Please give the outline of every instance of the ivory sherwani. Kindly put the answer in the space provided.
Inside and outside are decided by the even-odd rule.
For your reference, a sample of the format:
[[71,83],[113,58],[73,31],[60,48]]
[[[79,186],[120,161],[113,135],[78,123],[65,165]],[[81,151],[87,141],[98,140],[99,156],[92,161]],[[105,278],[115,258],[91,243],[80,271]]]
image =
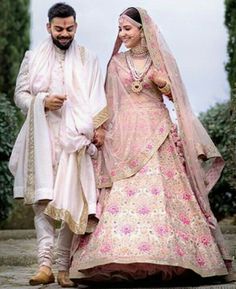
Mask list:
[[[103,87],[103,82],[97,60],[89,51],[73,42],[70,48],[65,52],[56,48],[52,43],[50,38],[44,42],[34,51],[27,52],[21,66],[17,81],[15,96],[15,101],[17,105],[27,116],[26,120],[18,137],[12,153],[9,166],[15,178],[14,193],[14,198],[24,198],[26,204],[35,204],[42,200],[50,201],[44,212],[54,219],[61,219],[67,223],[71,231],[77,234],[82,234],[86,231],[88,215],[96,213],[96,191],[94,174],[91,157],[96,156],[96,147],[91,143],[94,131],[98,127],[107,119],[106,102]],[[67,99],[60,110],[52,111],[44,111],[44,97],[54,95],[66,95]]]

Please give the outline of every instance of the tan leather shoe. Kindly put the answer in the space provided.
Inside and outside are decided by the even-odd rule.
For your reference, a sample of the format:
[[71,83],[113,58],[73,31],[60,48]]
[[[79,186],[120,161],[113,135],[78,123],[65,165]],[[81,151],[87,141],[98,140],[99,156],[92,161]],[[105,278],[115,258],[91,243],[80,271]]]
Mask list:
[[224,281],[227,283],[235,282],[236,280],[236,272],[230,272],[228,275],[224,276]]
[[44,284],[42,285],[53,283],[55,282],[55,278],[52,272],[50,275],[47,274],[43,271],[39,271],[38,273],[29,280],[29,284],[33,286],[36,285]]
[[69,272],[67,271],[59,271],[57,277],[57,281],[60,286],[66,288],[75,287],[77,286],[74,282],[69,279]]

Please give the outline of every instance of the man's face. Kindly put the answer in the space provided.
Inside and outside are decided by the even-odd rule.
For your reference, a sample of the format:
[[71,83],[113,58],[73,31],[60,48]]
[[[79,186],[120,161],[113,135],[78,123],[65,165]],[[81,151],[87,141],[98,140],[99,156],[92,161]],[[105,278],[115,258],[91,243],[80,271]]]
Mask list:
[[47,24],[47,29],[49,33],[50,33],[54,44],[59,48],[63,50],[67,50],[70,46],[74,38],[76,31],[77,27],[77,23],[75,21],[73,16],[68,16],[70,17],[63,18],[57,17],[53,18],[51,22]]

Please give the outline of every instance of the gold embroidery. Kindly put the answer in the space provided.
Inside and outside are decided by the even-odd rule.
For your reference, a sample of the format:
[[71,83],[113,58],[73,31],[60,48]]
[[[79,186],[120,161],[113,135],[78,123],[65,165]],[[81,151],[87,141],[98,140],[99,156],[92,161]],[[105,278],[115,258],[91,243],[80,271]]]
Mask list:
[[93,118],[93,122],[95,129],[102,125],[108,118],[108,108],[106,107],[104,108]]
[[[65,221],[68,225],[70,229],[70,230],[76,234],[83,234],[85,233],[87,229],[88,217],[88,204],[83,191],[81,183],[80,184],[80,189],[78,193],[82,194],[83,204],[81,204],[83,207],[81,215],[79,221],[73,219],[73,217],[69,211],[64,209],[58,208],[57,208],[53,205],[49,203],[46,208],[44,212],[46,214],[56,220],[61,220]],[[87,148],[82,148],[77,154],[78,175],[79,180],[80,178],[80,170],[81,158],[85,153],[85,149]]]
[[[130,177],[137,173],[150,159],[153,155],[160,147],[163,143],[169,134],[172,125],[170,121],[163,120],[160,124],[157,129],[157,132],[162,126],[163,128],[163,132],[161,136],[157,133],[151,138],[150,143],[152,144],[152,148],[151,149],[142,151],[139,156],[137,160],[137,165],[133,166],[135,167],[130,166],[130,162],[125,165],[121,168],[117,168],[117,166],[115,169],[118,173],[111,177],[113,182]],[[109,181],[109,180],[102,182],[101,180],[103,176],[101,175],[99,179],[97,184],[98,188],[110,187],[111,185]]]
[[71,231],[75,233],[76,234],[83,234],[85,233],[84,226],[85,228],[87,224],[87,220],[84,224],[84,218],[81,218],[78,224],[73,218],[71,214],[68,210],[63,209],[59,209],[55,207],[48,203],[45,213],[51,217],[56,220],[61,220],[65,221],[68,225]]
[[[88,204],[84,194],[82,186],[80,181],[80,188],[81,186],[81,190],[80,191],[82,195],[83,203],[84,204],[81,216],[80,221],[81,226],[82,234],[85,233],[87,225],[88,219]],[[80,175],[81,163],[81,159],[82,157],[85,153],[86,148],[84,146],[84,148],[80,150],[77,154],[78,173],[78,175],[79,181],[80,179]]]
[[30,204],[34,203],[35,187],[35,173],[34,154],[34,117],[33,113],[34,107],[35,98],[33,98],[31,102],[29,116],[29,126],[28,145],[28,155],[27,172],[26,191],[24,197],[24,204]]

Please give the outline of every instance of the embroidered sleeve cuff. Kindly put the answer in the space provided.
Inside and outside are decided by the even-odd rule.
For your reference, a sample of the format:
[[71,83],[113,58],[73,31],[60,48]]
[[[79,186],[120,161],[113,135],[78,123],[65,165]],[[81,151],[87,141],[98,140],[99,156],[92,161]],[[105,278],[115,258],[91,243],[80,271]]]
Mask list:
[[161,92],[163,94],[167,95],[171,92],[171,88],[169,82],[168,83],[167,81],[165,86],[160,88],[159,86],[158,88]]
[[108,118],[108,110],[106,106],[105,108],[101,110],[98,114],[94,116],[93,121],[94,127],[95,129],[101,126]]

